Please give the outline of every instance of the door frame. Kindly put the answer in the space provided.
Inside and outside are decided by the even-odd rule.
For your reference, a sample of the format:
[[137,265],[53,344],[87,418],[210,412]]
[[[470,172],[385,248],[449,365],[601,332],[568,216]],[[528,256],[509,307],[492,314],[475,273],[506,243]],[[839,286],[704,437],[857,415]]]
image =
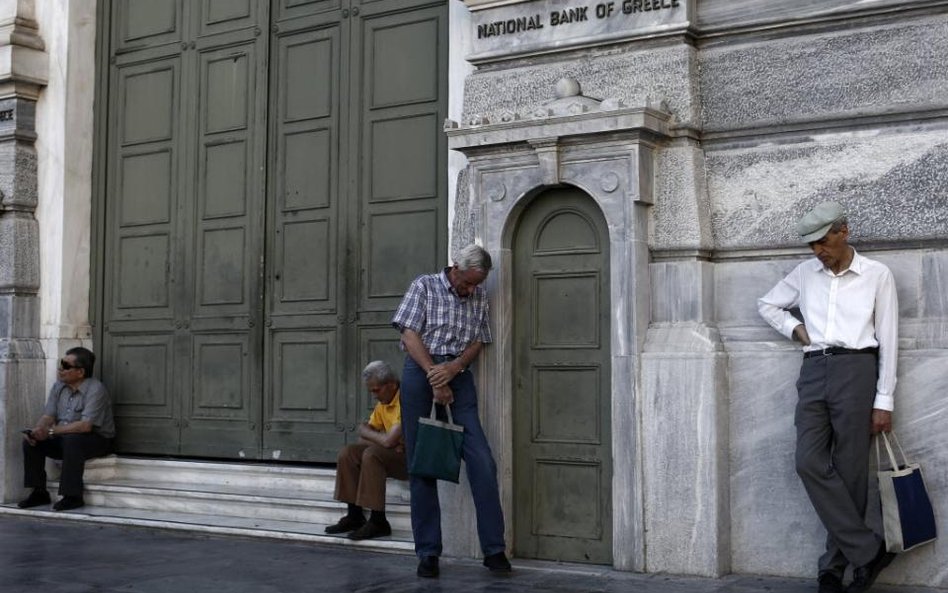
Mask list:
[[546,102],[547,117],[489,124],[459,125],[448,130],[449,147],[465,154],[469,162],[472,209],[476,211],[475,238],[494,258],[494,271],[486,282],[492,301],[492,330],[497,340],[480,358],[477,374],[485,432],[495,448],[499,470],[502,501],[510,535],[513,506],[512,468],[513,454],[513,346],[509,330],[513,322],[513,237],[522,211],[535,195],[553,186],[572,185],[592,197],[608,223],[610,250],[610,299],[613,319],[610,325],[613,477],[613,567],[622,570],[645,571],[645,530],[640,419],[641,415],[639,370],[650,313],[648,221],[657,148],[669,138],[669,114],[647,107],[612,109],[593,105],[580,117],[571,108],[576,96]]

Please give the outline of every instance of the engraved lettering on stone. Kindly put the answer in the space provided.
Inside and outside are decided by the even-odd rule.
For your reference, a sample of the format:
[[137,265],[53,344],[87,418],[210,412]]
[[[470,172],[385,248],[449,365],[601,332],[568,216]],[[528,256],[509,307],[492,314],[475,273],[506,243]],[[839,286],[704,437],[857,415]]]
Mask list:
[[582,6],[584,7],[570,8],[560,11],[555,11],[550,13],[550,25],[555,26],[588,20],[587,16],[588,6]]
[[681,0],[623,0],[622,2],[612,1],[571,6],[551,11],[546,15],[538,13],[533,15],[502,19],[476,24],[476,39],[485,39],[498,36],[522,34],[543,29],[547,25],[551,27],[561,27],[578,23],[591,22],[593,18],[601,20],[624,16],[659,12],[679,8]]
[[537,14],[532,16],[498,21],[477,25],[477,38],[479,39],[501,35],[505,35],[544,28],[541,15]]
[[0,111],[0,122],[5,121],[12,121],[14,118],[14,112],[11,108],[7,110]]

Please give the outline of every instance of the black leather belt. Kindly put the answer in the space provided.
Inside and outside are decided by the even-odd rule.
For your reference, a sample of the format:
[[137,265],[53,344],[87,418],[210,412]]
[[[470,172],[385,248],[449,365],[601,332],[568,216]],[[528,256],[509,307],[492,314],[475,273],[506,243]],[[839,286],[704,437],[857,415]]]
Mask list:
[[813,350],[804,352],[803,357],[805,359],[820,356],[840,355],[855,354],[869,354],[878,355],[879,347],[872,347],[860,349],[850,349],[842,347],[829,347],[819,350]]
[[433,362],[438,363],[446,362],[454,360],[457,358],[457,355],[451,354],[446,354],[442,355],[432,355],[431,357]]

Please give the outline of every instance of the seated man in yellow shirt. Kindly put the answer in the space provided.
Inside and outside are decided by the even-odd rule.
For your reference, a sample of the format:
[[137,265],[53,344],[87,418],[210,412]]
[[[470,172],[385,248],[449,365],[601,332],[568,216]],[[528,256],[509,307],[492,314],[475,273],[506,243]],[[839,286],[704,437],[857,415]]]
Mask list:
[[[348,539],[359,540],[391,535],[391,527],[385,516],[385,500],[386,478],[408,480],[406,456],[402,436],[398,377],[389,365],[382,361],[372,361],[361,373],[367,388],[378,401],[368,421],[359,427],[360,443],[345,446],[339,453],[334,498],[348,504],[348,513],[335,524],[326,527],[325,532],[330,534],[348,533]],[[363,507],[372,510],[367,522],[364,516]]]

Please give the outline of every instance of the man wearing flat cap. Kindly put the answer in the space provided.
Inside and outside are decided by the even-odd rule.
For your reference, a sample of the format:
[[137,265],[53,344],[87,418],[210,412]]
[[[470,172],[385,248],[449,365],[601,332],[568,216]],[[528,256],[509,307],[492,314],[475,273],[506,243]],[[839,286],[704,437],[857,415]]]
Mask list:
[[[865,524],[864,515],[867,505],[867,482],[871,434],[891,429],[898,345],[898,303],[892,274],[885,265],[860,255],[848,243],[849,229],[844,209],[837,203],[824,201],[799,220],[795,229],[812,250],[816,258],[803,262],[757,302],[760,315],[780,333],[803,344],[803,361],[797,385],[799,398],[795,414],[796,434],[796,470],[816,511],[828,533],[826,551],[818,562],[819,593],[864,593],[893,558],[880,537]],[[853,566],[853,581],[845,590],[841,578],[848,564]],[[802,321],[788,311],[799,307]]]

